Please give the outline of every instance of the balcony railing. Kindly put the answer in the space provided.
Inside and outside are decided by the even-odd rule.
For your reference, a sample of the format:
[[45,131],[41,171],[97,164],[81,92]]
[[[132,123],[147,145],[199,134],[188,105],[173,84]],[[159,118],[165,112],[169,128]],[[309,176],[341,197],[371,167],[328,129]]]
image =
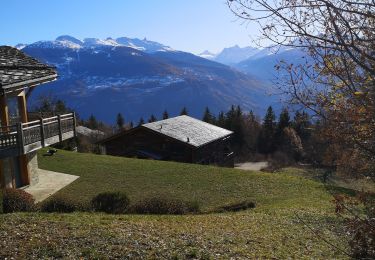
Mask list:
[[74,112],[67,114],[51,117],[25,123],[19,123],[16,125],[0,128],[0,158],[11,157],[29,153],[36,150],[71,138],[76,135],[76,120]]

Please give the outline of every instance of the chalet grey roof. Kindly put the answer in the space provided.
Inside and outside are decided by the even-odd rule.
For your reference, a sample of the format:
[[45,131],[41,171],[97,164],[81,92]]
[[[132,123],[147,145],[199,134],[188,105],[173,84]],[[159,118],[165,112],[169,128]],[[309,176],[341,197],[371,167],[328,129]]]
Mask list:
[[234,133],[233,132],[213,125],[191,117],[184,115],[176,117],[167,119],[142,125],[142,127],[145,127],[159,133],[186,143],[196,147],[199,147],[206,144],[214,141],[218,139],[226,137]]
[[15,48],[8,46],[0,46],[0,90],[4,93],[10,92],[16,89],[21,89],[27,87],[35,86],[35,85],[54,80],[58,77],[56,71],[53,67],[48,66],[25,54],[21,51]]

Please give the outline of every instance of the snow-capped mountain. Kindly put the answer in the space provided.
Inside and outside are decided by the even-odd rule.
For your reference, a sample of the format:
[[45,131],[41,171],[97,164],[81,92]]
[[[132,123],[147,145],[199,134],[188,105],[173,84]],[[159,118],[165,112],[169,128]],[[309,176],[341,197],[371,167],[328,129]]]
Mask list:
[[261,50],[254,55],[232,66],[247,74],[255,77],[262,81],[269,81],[267,82],[278,80],[284,75],[285,71],[281,70],[276,70],[275,67],[276,65],[280,65],[281,61],[284,64],[295,64],[293,65],[305,64],[311,61],[307,52],[304,48],[298,47],[298,45],[302,46],[302,42],[298,40],[292,44],[296,47],[290,46],[284,46],[272,45]]
[[225,48],[220,52],[216,54],[211,52],[207,50],[197,55],[203,58],[215,61],[224,64],[228,65],[232,65],[236,64],[253,56],[262,51],[262,50],[255,48],[248,46],[250,47],[240,47],[237,45],[227,48]]
[[210,52],[207,50],[199,54],[198,55],[198,56],[206,59],[213,60],[216,58],[217,54]]
[[218,54],[214,59],[216,61],[224,64],[231,65],[238,63],[249,58],[259,52],[259,50],[255,48],[251,47],[244,47],[242,48],[237,45],[228,48],[224,48],[223,51]]
[[237,67],[237,64],[247,60],[254,60],[268,56],[281,54],[282,52],[287,51],[295,49],[291,47],[273,45],[265,48],[259,49],[252,47],[244,47],[242,48],[237,45],[233,46],[234,47],[225,48],[219,53],[215,54],[206,50],[197,56],[201,56],[200,57],[211,60],[228,65]]
[[263,114],[268,106],[275,101],[269,97],[269,86],[248,75],[226,65],[199,57],[189,53],[173,50],[169,47],[159,43],[146,40],[132,39],[124,37],[115,39],[109,38],[103,40],[90,38],[81,41],[70,36],[61,36],[53,41],[41,41],[25,46],[22,51],[56,67],[59,75],[59,80],[35,89],[32,93],[30,103],[34,104],[40,95],[51,94],[64,100],[85,119],[92,113],[99,119],[109,123],[114,123],[116,114],[120,112],[124,115],[126,120],[138,121],[141,116],[146,119],[152,114],[159,117],[165,109],[172,115],[177,115],[184,105],[188,110],[190,115],[200,118],[206,106],[215,113],[227,109],[233,104],[242,106],[244,110],[253,110],[259,114]]
[[23,44],[19,46],[23,48],[27,46],[35,48],[43,48],[72,49],[89,48],[112,47],[127,47],[142,51],[147,53],[151,53],[159,51],[173,51],[173,49],[169,47],[156,42],[150,41],[146,39],[141,40],[139,39],[133,39],[125,37],[121,37],[116,39],[110,38],[103,39],[93,38],[87,38],[80,40],[68,35],[58,36],[54,41],[39,41],[32,44],[28,45]]
[[[235,68],[261,81],[269,82],[275,80],[279,72],[275,71],[275,66],[281,61],[289,63],[300,64],[306,61],[306,55],[301,48],[287,46],[273,45],[261,49],[257,49],[252,47],[246,47],[242,48],[236,45],[234,47],[226,48],[221,52],[217,54],[213,54],[208,51],[199,54],[200,57],[225,64]],[[302,41],[297,39],[292,45],[299,46],[297,45],[302,45]]]

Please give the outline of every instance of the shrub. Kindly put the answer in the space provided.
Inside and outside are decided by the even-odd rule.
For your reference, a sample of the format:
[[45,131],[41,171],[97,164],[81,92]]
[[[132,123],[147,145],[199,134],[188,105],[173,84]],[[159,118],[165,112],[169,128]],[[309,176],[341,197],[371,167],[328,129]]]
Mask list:
[[293,158],[286,153],[281,151],[278,151],[274,153],[268,161],[268,166],[260,171],[269,172],[275,172],[283,168],[293,165],[295,165],[295,162]]
[[228,211],[233,212],[250,209],[251,208],[255,208],[256,204],[254,202],[250,201],[242,201],[242,202],[230,204],[220,207],[215,210],[217,212],[226,212]]
[[124,213],[126,212],[129,205],[129,200],[126,194],[125,193],[115,192],[105,192],[99,194],[93,198],[91,202],[92,208],[94,211],[107,212],[105,213],[119,214]]
[[64,197],[54,196],[45,201],[41,203],[40,207],[40,211],[44,212],[48,212],[69,213],[79,210],[83,210],[83,206],[81,206],[69,199]]
[[4,213],[3,212],[3,192],[0,188],[0,214]]
[[24,212],[31,211],[34,209],[34,201],[33,196],[22,190],[14,189],[5,189],[3,195],[3,209],[4,213],[20,212]]
[[188,202],[176,199],[172,199],[164,197],[153,197],[151,198],[147,198],[137,202],[137,203],[132,206],[130,211],[133,213],[142,214],[173,214],[180,215],[190,213],[195,213],[199,212],[199,206],[197,202]]

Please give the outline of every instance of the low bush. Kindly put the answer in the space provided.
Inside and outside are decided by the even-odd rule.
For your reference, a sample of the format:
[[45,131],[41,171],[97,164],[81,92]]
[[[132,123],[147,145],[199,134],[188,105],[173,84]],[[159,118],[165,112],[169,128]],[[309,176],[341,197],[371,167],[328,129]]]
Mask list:
[[34,209],[34,199],[31,195],[26,192],[22,190],[14,189],[5,189],[3,193],[3,209],[4,213],[21,212],[33,211]]
[[129,205],[129,200],[126,194],[125,193],[117,192],[105,192],[99,194],[92,199],[91,204],[93,210],[96,211],[114,214],[119,214],[126,213],[127,210]]
[[44,212],[53,213],[51,212],[66,213],[70,213],[75,211],[84,210],[85,207],[76,203],[69,199],[64,197],[54,196],[41,203],[39,206],[40,211]]
[[164,197],[150,197],[152,198],[147,198],[140,201],[131,206],[130,211],[131,213],[142,214],[172,214],[179,215],[191,213],[199,213],[199,204],[196,202],[189,202],[176,199],[172,199]]
[[215,212],[233,212],[245,210],[256,207],[256,205],[254,202],[250,201],[242,201],[242,202],[230,204],[223,206],[220,207],[215,210]]
[[261,171],[268,172],[274,172],[278,171],[283,168],[295,165],[296,164],[294,160],[291,156],[286,153],[281,151],[276,151],[268,160],[268,165],[267,167],[262,169]]

